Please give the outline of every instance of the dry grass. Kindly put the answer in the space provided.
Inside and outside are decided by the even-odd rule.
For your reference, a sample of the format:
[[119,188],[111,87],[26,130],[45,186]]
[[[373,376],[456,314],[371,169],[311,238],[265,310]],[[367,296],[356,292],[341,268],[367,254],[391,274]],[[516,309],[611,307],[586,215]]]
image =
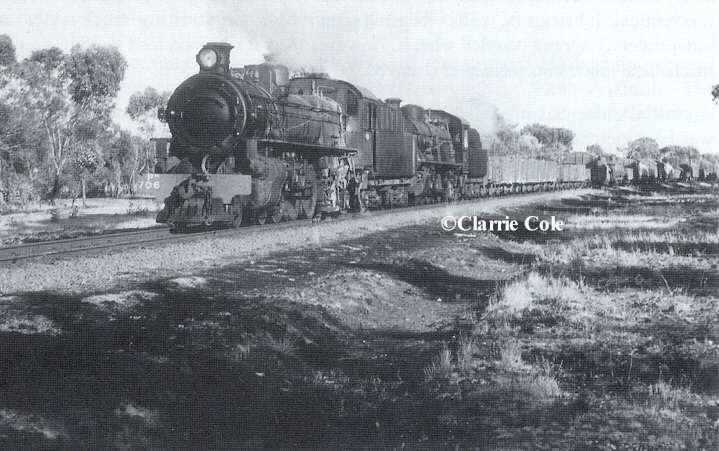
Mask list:
[[[580,405],[584,412],[571,417],[571,433],[584,438],[579,443],[604,448],[715,449],[719,439],[716,429],[719,424],[719,348],[718,309],[719,299],[702,290],[694,294],[688,278],[667,279],[678,267],[690,274],[709,274],[717,268],[716,246],[719,242],[716,208],[701,208],[682,200],[668,210],[664,205],[647,206],[615,216],[574,216],[566,222],[577,226],[563,240],[550,244],[530,241],[504,243],[511,252],[537,255],[540,264],[521,278],[502,287],[492,299],[474,332],[478,340],[488,340],[498,348],[496,367],[508,376],[483,390],[522,393],[529,399],[567,400],[569,406]],[[642,286],[628,284],[609,288],[609,276],[629,278],[654,274],[658,284]],[[681,208],[689,208],[692,214],[681,214]],[[526,428],[537,425],[528,419]],[[656,198],[657,203],[673,201]]]
[[505,307],[509,310],[515,312],[534,304],[538,301],[573,301],[579,299],[583,299],[588,291],[586,287],[567,278],[556,277],[556,278],[544,276],[537,272],[530,272],[526,278],[512,283],[504,287],[501,293],[498,303],[491,306],[494,308]]
[[23,431],[40,434],[48,439],[55,439],[67,435],[62,427],[54,424],[43,418],[36,415],[27,415],[8,409],[0,409],[0,425],[5,426],[17,431]]
[[237,343],[231,347],[227,354],[230,359],[234,361],[239,361],[246,360],[250,355],[252,347],[250,344],[241,343]]
[[102,310],[113,311],[129,311],[145,302],[150,301],[158,296],[156,293],[139,290],[132,290],[116,293],[111,293],[94,295],[83,298],[81,302],[94,305]]
[[693,267],[700,270],[709,270],[713,263],[708,260],[698,260],[693,257],[673,255],[673,251],[670,247],[668,252],[662,252],[654,250],[641,251],[639,250],[629,251],[611,248],[593,249],[582,242],[576,247],[569,249],[568,256],[572,256],[567,262],[566,257],[555,263],[569,263],[580,259],[586,266],[601,267],[644,267],[656,270],[675,267]]
[[656,383],[652,384],[647,387],[648,391],[647,404],[648,407],[657,411],[666,409],[673,410],[679,410],[681,400],[687,400],[691,399],[691,393],[687,388],[683,387],[676,388],[664,381],[661,380]]
[[[568,447],[609,448],[716,449],[719,408],[715,393],[719,386],[719,331],[718,298],[693,292],[687,278],[669,277],[678,267],[692,274],[708,274],[717,268],[716,249],[719,233],[709,225],[717,220],[706,215],[712,209],[680,215],[681,201],[675,209],[666,211],[665,206],[647,207],[614,216],[575,217],[578,226],[556,243],[503,241],[502,246],[514,255],[536,254],[539,265],[525,267],[525,275],[500,287],[490,300],[471,336],[459,339],[455,370],[465,374],[458,379],[483,381],[472,388],[484,398],[494,400],[505,415],[517,415],[515,410],[530,410],[548,401],[562,407],[570,416],[567,434],[582,438]],[[622,278],[653,277],[651,285],[608,286],[612,280],[601,281],[604,275]],[[557,430],[557,426],[540,425],[528,417],[519,428],[499,428],[510,437],[528,429]],[[444,395],[457,399],[468,396],[466,389],[459,397],[450,382]],[[472,363],[467,363],[468,350],[472,349]],[[697,228],[690,221],[701,221]],[[520,439],[507,438],[514,444]]]
[[[158,284],[169,293],[145,306],[168,308],[130,325],[130,332],[145,340],[159,338],[156,349],[162,356],[138,355],[139,361],[155,375],[132,396],[113,397],[106,405],[111,419],[94,410],[74,418],[69,408],[60,421],[75,439],[87,430],[75,425],[91,416],[128,431],[127,448],[183,446],[168,431],[197,426],[197,418],[174,417],[178,404],[190,412],[213,412],[192,444],[200,448],[210,434],[238,448],[318,446],[339,447],[360,443],[369,448],[461,448],[479,446],[488,449],[719,449],[719,387],[716,383],[719,365],[719,300],[713,292],[700,294],[677,287],[627,285],[608,288],[603,272],[581,272],[591,268],[606,269],[607,262],[627,260],[612,267],[623,278],[624,264],[654,264],[652,258],[675,262],[681,257],[694,269],[706,260],[715,265],[717,256],[680,253],[681,245],[717,241],[713,229],[653,229],[649,223],[642,230],[597,229],[591,234],[570,231],[557,243],[519,243],[494,236],[466,256],[461,251],[468,243],[457,238],[432,258],[436,242],[423,243],[420,252],[398,246],[384,235],[377,238],[384,263],[368,268],[333,268],[298,287],[288,282],[277,284],[292,304],[273,298],[266,303],[218,297],[213,279],[162,279]],[[99,316],[93,306],[137,308],[128,300],[97,296],[80,301],[81,312]],[[178,317],[177,293],[190,288],[207,291],[212,303],[187,303],[193,307]],[[101,391],[78,391],[80,396],[112,393],[114,366],[99,375],[112,384],[100,384]],[[252,264],[254,277],[283,277],[273,264]],[[374,262],[374,249],[352,242],[352,258]],[[107,355],[129,356],[123,348],[101,348],[87,357],[102,363]],[[18,408],[9,415],[16,426],[42,423]],[[6,370],[19,383],[35,378],[35,368],[14,372],[8,364]],[[119,330],[110,323],[95,332],[112,344]],[[306,252],[296,265],[307,274],[316,268],[305,261],[315,254]],[[43,343],[63,337],[15,336],[10,338]],[[85,324],[62,323],[69,338]],[[529,248],[544,259],[534,265],[524,258]],[[74,357],[59,366],[68,375],[76,366]],[[224,378],[206,377],[220,363]],[[141,394],[160,393],[148,406]],[[482,291],[483,297],[470,300],[465,291]],[[258,438],[242,434],[246,430],[266,431]],[[452,290],[437,290],[447,287],[466,289],[458,299]],[[428,265],[403,266],[413,258]],[[661,212],[646,210],[645,217],[661,217]],[[21,387],[29,394],[36,388],[29,382]],[[226,273],[230,281],[239,271],[234,267]],[[342,254],[321,261],[336,264]],[[74,393],[59,399],[72,404]],[[249,427],[236,428],[235,417]],[[183,396],[194,402],[174,403]],[[228,364],[216,360],[221,353]]]
[[478,346],[476,338],[470,335],[462,335],[459,340],[458,346],[457,367],[463,371],[469,371],[473,366],[473,359],[478,350],[477,347]]
[[[616,267],[647,267],[655,270],[675,267],[690,266],[700,270],[710,270],[715,263],[708,259],[698,259],[694,256],[676,255],[673,244],[650,246],[640,240],[643,233],[647,234],[651,232],[641,232],[634,234],[621,234],[590,236],[579,238],[551,246],[526,242],[514,245],[521,251],[531,253],[537,256],[541,262],[551,265],[565,265],[576,269],[579,265],[589,267],[599,268]],[[683,244],[702,243],[716,244],[719,239],[719,234],[699,232],[699,234],[676,241],[675,245]],[[629,237],[629,243],[637,244],[630,250],[618,249],[615,244],[622,242],[627,242],[624,237]],[[654,234],[657,240],[662,235]]]
[[511,244],[515,252],[532,254],[547,265],[563,265],[575,270],[584,266],[590,268],[604,268],[621,267],[648,268],[656,271],[680,267],[691,267],[703,271],[711,271],[716,263],[711,256],[716,254],[719,243],[719,233],[716,220],[719,215],[716,196],[703,199],[673,199],[669,197],[660,196],[650,199],[663,205],[654,206],[645,200],[621,209],[598,215],[571,215],[564,219],[567,226],[565,238],[570,235],[572,239],[564,240],[550,246],[529,241]]
[[610,216],[602,215],[591,216],[579,215],[571,215],[566,220],[567,230],[606,230],[627,229],[634,230],[642,228],[645,229],[668,229],[677,226],[682,220],[679,218],[668,218],[660,216],[615,215]]
[[516,340],[508,340],[501,349],[500,354],[500,367],[509,370],[525,370],[529,367],[522,361],[522,352],[521,343]]
[[[606,243],[614,243],[618,241],[641,244],[652,243],[693,244],[700,243],[704,244],[709,243],[714,244],[719,243],[719,231],[709,232],[698,230],[693,231],[690,234],[676,230],[671,230],[659,232],[655,231],[640,231],[626,231],[619,233],[612,233],[604,235],[595,236],[593,240],[588,238],[587,243],[597,243],[597,247],[606,247]],[[719,210],[716,215],[719,217]]]
[[425,377],[426,379],[449,378],[455,370],[455,366],[453,362],[452,353],[448,348],[444,348],[439,354],[439,356],[434,360],[430,366],[424,369]]
[[500,387],[505,390],[509,390],[513,392],[524,394],[532,398],[539,399],[549,399],[561,397],[563,393],[556,379],[551,376],[534,372],[521,373],[512,378],[507,382],[501,383]]
[[10,311],[0,312],[0,332],[10,332],[24,334],[39,334],[58,335],[62,332],[56,326],[52,320],[43,315],[35,315]]
[[[341,372],[333,370],[328,371],[318,370],[313,371],[310,383],[314,385],[327,387],[334,389],[340,389],[349,385],[351,381],[349,377]],[[369,385],[372,382],[368,382]]]
[[136,418],[140,419],[141,421],[150,426],[155,426],[159,423],[158,412],[150,409],[135,405],[130,402],[123,402],[120,407],[115,410],[115,415]]
[[[525,330],[546,326],[563,325],[583,329],[596,317],[598,308],[613,304],[604,296],[587,286],[564,277],[549,277],[536,272],[531,272],[524,278],[513,282],[503,287],[496,298],[488,307],[484,318],[489,327],[495,329],[500,325],[509,330],[514,327]],[[484,327],[480,322],[476,330],[480,331]],[[586,302],[590,299],[599,300],[599,302]]]
[[265,340],[265,345],[271,349],[283,355],[292,356],[297,351],[298,347],[298,342],[297,338],[288,335],[284,335],[278,338],[271,335],[268,335]]

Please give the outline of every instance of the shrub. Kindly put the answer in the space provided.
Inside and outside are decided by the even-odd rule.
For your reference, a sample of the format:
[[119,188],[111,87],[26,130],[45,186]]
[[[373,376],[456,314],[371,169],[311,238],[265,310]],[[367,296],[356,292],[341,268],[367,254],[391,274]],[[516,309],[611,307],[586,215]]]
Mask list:
[[446,346],[440,353],[433,363],[427,368],[424,371],[426,379],[441,378],[448,378],[453,373],[454,367],[452,360],[452,353]]

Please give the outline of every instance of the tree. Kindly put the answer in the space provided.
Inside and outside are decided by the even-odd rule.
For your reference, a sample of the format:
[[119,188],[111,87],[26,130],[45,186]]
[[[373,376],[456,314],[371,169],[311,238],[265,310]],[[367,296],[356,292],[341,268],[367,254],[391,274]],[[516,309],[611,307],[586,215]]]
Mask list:
[[76,115],[73,111],[69,97],[63,94],[66,90],[66,78],[62,67],[45,68],[39,63],[25,60],[18,65],[10,76],[4,98],[5,103],[14,109],[26,112],[26,128],[35,130],[45,138],[43,143],[44,159],[53,170],[53,177],[54,181],[51,196],[53,200],[59,193],[61,176],[68,160],[68,150]]
[[719,84],[715,85],[714,85],[712,89],[712,95],[714,103],[719,103]]
[[[51,169],[54,182],[50,196],[54,200],[59,194],[63,179],[69,166],[75,166],[76,161],[87,161],[87,158],[77,156],[96,145],[93,140],[99,139],[110,124],[110,112],[126,67],[125,60],[116,48],[92,46],[85,51],[76,45],[70,55],[64,55],[61,50],[54,48],[36,51],[29,58],[18,64],[8,73],[0,93],[0,100],[14,109],[25,113],[28,127],[42,137],[42,158]],[[84,176],[80,180],[84,190]]]
[[537,139],[539,143],[546,146],[551,144],[555,142],[555,138],[554,129],[542,124],[534,123],[536,124],[527,125],[522,128],[521,133],[524,134],[528,134],[533,136]]
[[685,146],[672,145],[663,147],[660,151],[662,161],[665,161],[674,167],[680,167],[681,164],[690,164],[697,163],[702,159],[700,152],[695,148],[691,146]]
[[556,138],[558,143],[564,145],[568,150],[572,150],[572,143],[575,136],[574,132],[571,129],[561,128],[556,128]]
[[167,126],[157,118],[157,109],[166,105],[170,96],[169,92],[158,93],[153,87],[148,87],[142,92],[136,92],[130,97],[126,111],[129,116],[138,126],[141,133],[148,138],[155,137],[155,134],[161,130],[167,132]]
[[593,144],[586,147],[586,152],[591,154],[597,157],[600,157],[605,158],[607,155],[599,144]]
[[69,89],[72,100],[82,112],[78,117],[74,131],[75,142],[81,145],[75,155],[73,164],[81,185],[83,204],[86,198],[86,185],[88,176],[93,175],[102,164],[102,147],[99,143],[107,133],[111,125],[110,113],[114,107],[114,100],[120,88],[127,64],[117,48],[113,46],[103,47],[93,45],[84,50],[79,46],[74,46],[65,61],[65,69],[70,80]]
[[9,200],[19,198],[23,200],[30,200],[36,198],[34,186],[38,177],[37,168],[38,163],[35,145],[36,138],[34,134],[27,133],[27,129],[23,121],[23,111],[6,104],[0,102],[0,205]]
[[513,124],[509,122],[495,109],[494,114],[494,126],[495,124],[494,136],[486,139],[487,145],[490,151],[494,155],[503,155],[516,152],[519,146],[518,142],[521,135],[516,130],[517,124]]
[[132,189],[132,183],[134,183],[134,176],[140,163],[138,161],[144,155],[142,151],[147,141],[127,131],[118,129],[104,150],[104,169],[107,179],[111,180],[112,194],[116,197],[120,194],[121,186],[126,182]]
[[[0,185],[7,185],[9,179],[16,179],[17,176],[28,182],[29,186],[37,184],[43,174],[38,172],[41,165],[39,150],[42,144],[42,139],[40,135],[32,131],[36,129],[31,116],[21,109],[8,104],[0,103],[0,163],[4,167],[0,174]],[[31,197],[35,197],[33,193],[27,193]]]
[[518,142],[520,151],[524,154],[527,155],[535,156],[539,149],[539,143],[538,139],[534,136],[530,134],[523,134],[519,136]]
[[60,70],[64,69],[65,60],[65,56],[62,50],[57,47],[50,47],[52,48],[33,51],[27,61],[40,63],[46,71],[51,72],[54,70]]
[[629,159],[634,159],[638,160],[643,159],[658,159],[660,155],[659,149],[657,141],[649,137],[642,137],[629,142],[626,149],[622,149],[626,152],[626,157]]
[[[160,121],[157,117],[157,109],[166,105],[170,96],[169,92],[158,93],[153,87],[148,87],[142,92],[136,92],[130,97],[126,111],[130,118],[134,121],[145,140],[144,145],[137,151],[140,152],[144,151],[145,155],[143,159],[138,155],[133,158],[137,165],[135,172],[140,172],[146,169],[149,171],[152,164],[152,160],[150,156],[154,154],[154,150],[150,139],[160,134],[165,135],[170,134],[166,124]],[[130,185],[134,187],[134,175],[131,175]]]
[[8,66],[16,63],[16,57],[15,48],[11,38],[8,35],[4,34],[0,36],[0,66]]
[[716,181],[718,176],[719,168],[719,154],[709,154],[707,153],[702,155],[702,160],[700,163],[700,168],[704,168],[707,181]]
[[102,164],[102,153],[96,148],[92,148],[95,146],[83,146],[74,153],[72,163],[75,178],[80,181],[81,190],[81,194],[83,201],[83,206],[85,205],[87,188],[87,182],[88,178],[95,174]]
[[[82,105],[95,103],[100,104],[113,101],[119,91],[121,81],[123,80],[127,63],[117,48],[113,46],[103,47],[93,45],[84,50],[77,44],[72,49],[70,54],[66,59],[66,70],[71,81],[69,87],[73,101],[78,105]],[[109,114],[111,109],[105,111]]]
[[524,134],[529,134],[535,137],[543,147],[547,148],[550,147],[557,151],[563,151],[565,152],[571,150],[574,137],[575,136],[573,131],[565,128],[557,127],[552,127],[542,124],[535,123],[522,128],[521,133]]

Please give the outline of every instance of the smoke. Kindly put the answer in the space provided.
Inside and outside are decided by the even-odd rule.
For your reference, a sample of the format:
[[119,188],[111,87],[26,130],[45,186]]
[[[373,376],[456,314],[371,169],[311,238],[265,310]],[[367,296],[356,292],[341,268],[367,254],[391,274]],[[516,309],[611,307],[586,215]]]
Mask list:
[[498,127],[498,111],[497,107],[491,104],[482,102],[476,102],[471,105],[472,111],[472,125],[478,130],[481,135],[496,135]]
[[[214,13],[213,18],[224,39],[232,41],[246,40],[263,54],[271,54],[274,61],[285,65],[291,70],[303,70],[309,72],[331,72],[331,76],[338,77],[337,73],[344,75],[352,71],[354,65],[358,63],[362,64],[362,49],[356,46],[355,37],[360,29],[352,14],[345,15],[337,14],[339,5],[325,2],[286,2],[282,4],[263,1],[243,1],[240,7],[232,1],[217,0],[211,9]],[[235,56],[232,62],[237,65],[253,64],[259,61],[238,60]],[[355,55],[360,61],[353,60],[347,53]]]
[[[218,24],[221,34],[218,39],[249,42],[258,54],[272,54],[274,61],[286,65],[291,71],[320,72],[368,88],[379,98],[400,97],[404,104],[411,103],[430,108],[442,109],[466,119],[483,134],[494,134],[497,128],[496,109],[481,91],[489,89],[474,80],[481,72],[483,58],[470,58],[477,52],[462,35],[475,35],[474,23],[458,23],[457,15],[441,3],[423,3],[405,8],[389,7],[385,2],[373,1],[358,2],[305,0],[301,2],[283,2],[280,8],[277,3],[250,0],[242,2],[241,7],[229,1],[216,0],[211,8],[213,12],[212,23]],[[432,23],[456,24],[454,31],[440,26],[444,33],[434,33]],[[257,62],[241,58],[233,51],[233,65],[253,64]]]

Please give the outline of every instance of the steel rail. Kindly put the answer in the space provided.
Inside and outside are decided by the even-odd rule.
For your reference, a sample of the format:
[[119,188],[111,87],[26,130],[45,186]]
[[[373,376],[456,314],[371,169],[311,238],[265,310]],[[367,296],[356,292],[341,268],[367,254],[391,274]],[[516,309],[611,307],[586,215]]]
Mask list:
[[[257,229],[273,227],[277,230],[316,223],[314,219],[304,219],[273,224],[243,226],[238,229],[233,228],[202,230],[186,233],[172,233],[167,227],[161,226],[138,230],[105,233],[101,235],[97,235],[67,239],[34,242],[0,248],[0,264],[14,263],[28,259],[79,253],[91,252],[99,250],[142,245],[155,243],[185,241],[207,238],[216,238],[241,233],[248,233]],[[549,193],[553,191],[539,191],[526,193],[510,193],[474,199],[464,199],[452,202],[441,202],[422,205],[404,205],[386,209],[379,209],[358,213],[352,213],[341,215],[330,220],[332,222],[352,220],[358,216],[365,217],[381,216],[399,213],[407,210],[420,211],[449,206],[458,206],[500,198],[537,195]],[[573,191],[568,189],[560,191]]]

